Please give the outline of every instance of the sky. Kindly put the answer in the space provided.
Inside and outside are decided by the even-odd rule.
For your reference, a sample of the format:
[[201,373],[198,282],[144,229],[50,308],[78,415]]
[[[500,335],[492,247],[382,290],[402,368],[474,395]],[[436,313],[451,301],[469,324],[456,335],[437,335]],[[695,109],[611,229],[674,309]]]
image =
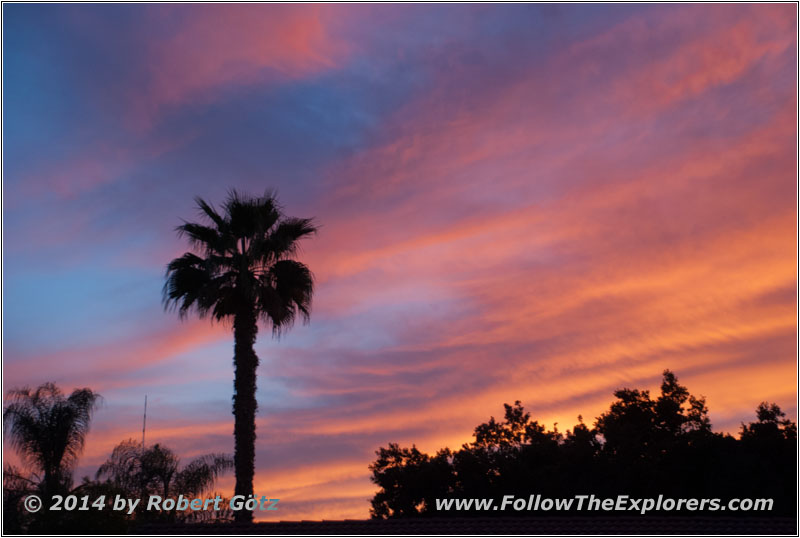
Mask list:
[[[256,344],[259,366],[255,491],[282,502],[263,518],[284,520],[366,518],[374,488],[367,468],[379,447],[395,442],[430,452],[468,442],[475,426],[503,413],[502,403],[520,400],[536,420],[564,431],[581,415],[591,424],[621,387],[656,389],[665,367],[708,403],[714,430],[735,433],[762,401],[776,402],[796,420],[796,218],[797,18],[794,4],[368,5],[3,4],[3,388],[54,382],[65,390],[89,386],[103,396],[75,477],[93,474],[119,441],[141,435],[144,396],[148,397],[147,442],[171,446],[183,458],[232,450],[232,328],[162,311],[161,294],[166,263],[189,248],[173,231],[184,220],[197,220],[194,195],[219,204],[231,187],[257,195],[275,188],[288,216],[315,217],[321,232],[304,243],[298,258],[311,268],[317,282],[311,321],[274,340],[264,327]],[[217,488],[231,495],[232,475]]]

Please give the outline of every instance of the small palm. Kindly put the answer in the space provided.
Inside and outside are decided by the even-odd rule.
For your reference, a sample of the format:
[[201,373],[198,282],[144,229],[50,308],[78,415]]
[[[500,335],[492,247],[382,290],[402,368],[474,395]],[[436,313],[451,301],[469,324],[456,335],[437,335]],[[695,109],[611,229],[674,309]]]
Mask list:
[[3,414],[4,427],[10,435],[11,444],[25,462],[36,472],[41,473],[41,487],[47,496],[69,489],[74,466],[83,450],[86,437],[88,433],[92,414],[100,399],[98,394],[87,388],[74,390],[67,398],[54,383],[46,383],[33,390],[29,388],[15,389],[9,392]]

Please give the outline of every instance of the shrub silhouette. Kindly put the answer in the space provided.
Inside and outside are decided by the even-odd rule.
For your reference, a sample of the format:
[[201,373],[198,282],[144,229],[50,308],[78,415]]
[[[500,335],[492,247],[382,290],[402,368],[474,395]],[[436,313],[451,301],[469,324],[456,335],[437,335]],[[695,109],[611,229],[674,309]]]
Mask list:
[[[502,499],[505,494],[528,498],[532,493],[552,498],[568,498],[579,494],[613,498],[619,495],[646,498],[719,498],[724,503],[733,498],[774,498],[772,512],[737,512],[736,515],[794,515],[797,428],[775,404],[762,403],[757,410],[757,421],[743,426],[739,439],[712,431],[705,399],[693,396],[668,369],[664,374],[658,398],[652,399],[648,390],[621,389],[614,392],[615,399],[590,429],[580,416],[578,425],[564,433],[548,430],[525,411],[519,401],[505,407],[504,421],[491,420],[474,428],[474,440],[455,451],[444,448],[432,456],[393,443],[376,451],[378,458],[369,466],[373,482],[380,488],[371,501],[372,518],[386,518],[433,515],[446,517],[518,515],[526,516],[547,515],[553,512],[503,511],[436,511],[437,498],[479,499],[484,498]],[[672,512],[658,515],[695,513],[705,516],[732,512]],[[582,512],[585,516],[609,512]]]

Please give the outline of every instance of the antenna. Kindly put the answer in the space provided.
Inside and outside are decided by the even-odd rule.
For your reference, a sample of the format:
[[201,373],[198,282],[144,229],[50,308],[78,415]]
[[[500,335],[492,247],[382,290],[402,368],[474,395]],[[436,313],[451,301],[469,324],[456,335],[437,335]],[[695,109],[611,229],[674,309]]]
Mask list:
[[145,447],[145,441],[146,421],[147,399],[147,395],[145,395],[144,406],[143,424],[142,435],[142,448],[144,451]]

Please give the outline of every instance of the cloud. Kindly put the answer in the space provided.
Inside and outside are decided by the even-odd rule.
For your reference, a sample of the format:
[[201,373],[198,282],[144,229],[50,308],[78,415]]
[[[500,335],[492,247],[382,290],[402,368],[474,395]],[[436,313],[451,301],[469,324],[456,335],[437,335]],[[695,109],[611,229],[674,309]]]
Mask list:
[[334,69],[351,52],[349,43],[333,34],[327,26],[338,13],[329,6],[280,6],[211,5],[188,8],[181,6],[152,8],[152,17],[167,17],[172,23],[164,38],[147,44],[148,66],[147,80],[143,86],[136,89],[139,103],[130,121],[146,126],[164,108],[191,103],[205,102],[228,86],[271,81],[280,82],[310,76]]

